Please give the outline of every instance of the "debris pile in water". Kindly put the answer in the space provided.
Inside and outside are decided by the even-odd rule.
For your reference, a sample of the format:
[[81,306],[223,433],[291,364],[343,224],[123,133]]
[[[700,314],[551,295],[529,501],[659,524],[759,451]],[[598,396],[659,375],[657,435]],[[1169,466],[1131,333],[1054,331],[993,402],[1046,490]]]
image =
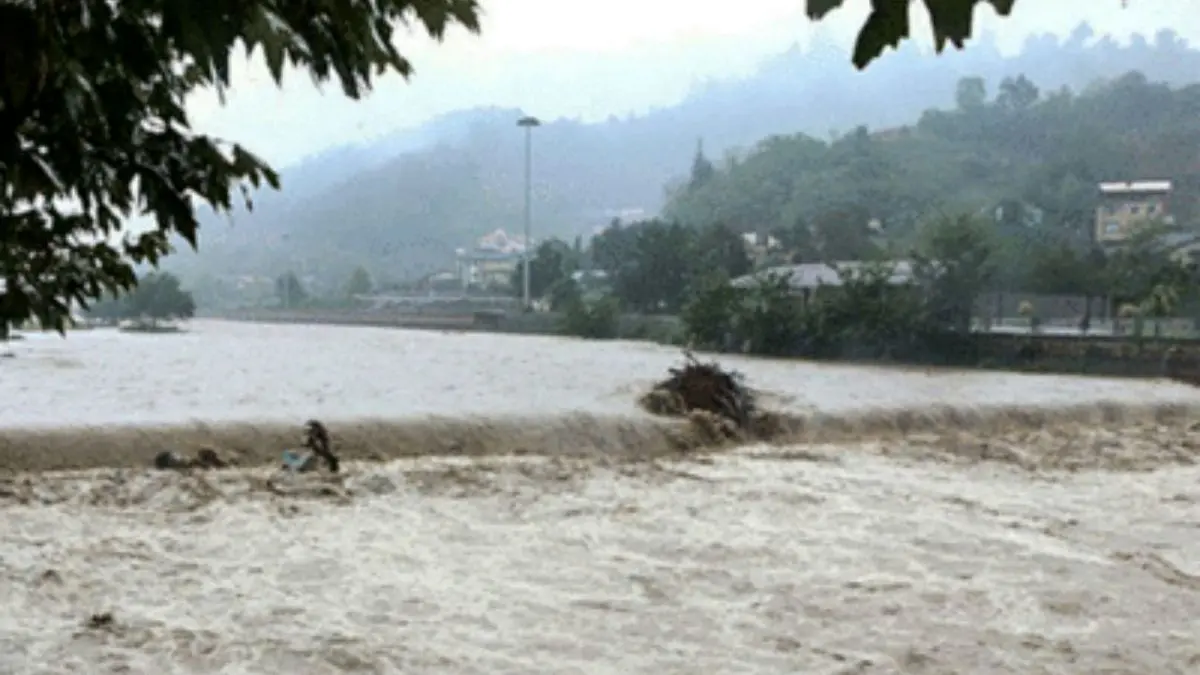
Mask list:
[[160,470],[211,469],[222,469],[235,465],[236,461],[224,458],[215,450],[211,448],[200,448],[194,457],[190,458],[171,451],[164,451],[154,457],[154,467]]
[[[340,459],[332,450],[332,441],[328,430],[320,421],[313,419],[306,422],[304,440],[303,444],[308,452],[288,450],[283,451],[283,469],[301,473],[315,470],[322,460],[331,473],[338,473],[340,469]],[[224,457],[213,448],[202,448],[192,458],[172,451],[163,451],[154,456],[153,465],[157,470],[208,470],[229,468],[238,464],[236,458]]]
[[716,362],[700,362],[691,351],[684,351],[685,363],[680,367],[669,369],[670,377],[656,384],[640,401],[641,405],[654,415],[685,416],[715,439],[742,439],[752,435],[762,435],[767,428],[763,423],[768,418],[758,410],[755,392],[745,384],[743,375],[735,371],[726,371]]

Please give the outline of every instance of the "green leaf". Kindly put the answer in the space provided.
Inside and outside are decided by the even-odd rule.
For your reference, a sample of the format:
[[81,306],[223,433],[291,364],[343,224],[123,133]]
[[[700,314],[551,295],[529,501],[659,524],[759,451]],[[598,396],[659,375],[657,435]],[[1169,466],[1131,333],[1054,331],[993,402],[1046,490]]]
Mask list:
[[1009,16],[1015,4],[1016,0],[989,0],[999,16]]
[[[857,37],[852,59],[853,64],[860,69],[864,68],[881,54],[886,47],[897,47],[901,41],[910,37],[908,14],[910,0],[872,0],[872,10]],[[972,24],[975,5],[984,2],[991,4],[1000,16],[1009,16],[1015,4],[1015,0],[923,0],[931,19],[936,49],[940,52],[948,42],[961,49],[972,33]],[[808,0],[806,10],[809,17],[819,21],[830,12],[842,6],[844,0]]]
[[855,45],[852,61],[857,68],[862,69],[881,54],[886,47],[896,47],[902,39],[909,37],[909,24],[907,12],[907,0],[903,0],[899,11],[894,8],[895,3],[873,10],[860,32]]
[[266,7],[260,9],[260,20],[256,27],[269,73],[274,81],[278,84],[282,84],[283,68],[289,44],[294,44],[297,40],[296,34],[290,30],[286,24],[279,16]]
[[806,7],[806,12],[809,18],[815,20],[820,20],[830,12],[838,8],[843,4],[844,0],[807,0]]
[[965,40],[971,33],[975,3],[981,0],[924,0],[930,16],[933,29],[936,49],[940,52],[948,41],[958,48],[962,48]]

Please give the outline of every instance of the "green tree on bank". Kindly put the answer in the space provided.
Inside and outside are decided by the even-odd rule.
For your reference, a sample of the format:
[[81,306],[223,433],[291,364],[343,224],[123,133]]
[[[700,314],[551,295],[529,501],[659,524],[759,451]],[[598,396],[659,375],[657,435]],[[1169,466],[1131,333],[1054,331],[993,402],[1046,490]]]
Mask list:
[[[695,343],[726,350],[743,344],[763,353],[785,353],[802,342],[815,352],[833,350],[836,344],[857,344],[869,353],[903,350],[935,334],[969,335],[981,311],[980,298],[986,293],[1028,290],[1046,294],[1065,293],[1090,298],[1111,298],[1114,304],[1177,309],[1198,298],[1198,273],[1155,242],[1159,230],[1150,227],[1127,246],[1109,253],[1050,242],[1021,248],[1019,254],[1032,260],[1030,278],[1012,277],[1013,243],[986,217],[969,213],[936,216],[919,227],[907,248],[900,241],[876,248],[853,268],[828,260],[840,273],[839,303],[825,303],[796,316],[795,292],[784,293],[777,280],[756,289],[752,303],[730,283],[753,270],[744,249],[749,243],[737,235],[721,234],[721,228],[694,228],[658,220],[614,225],[594,238],[582,253],[607,274],[606,286],[591,289],[586,299],[580,285],[562,273],[564,252],[575,253],[563,242],[547,242],[532,268],[557,271],[557,282],[544,289],[542,296],[556,312],[587,307],[606,294],[626,313],[679,315]],[[902,260],[910,281],[898,285],[891,282]],[[574,326],[593,325],[579,319]],[[605,333],[588,327],[587,334]],[[1155,301],[1171,297],[1170,304]]]
[[[529,262],[530,286],[530,297],[535,300],[543,298],[553,289],[560,289],[575,270],[579,268],[581,254],[576,252],[572,246],[558,239],[551,239],[540,243]],[[517,297],[523,296],[524,269],[522,264],[518,264],[510,276],[510,287]]]
[[986,227],[968,216],[941,217],[926,227],[920,246],[910,254],[910,270],[893,261],[866,262],[857,266],[835,266],[840,280],[837,285],[803,289],[793,287],[788,274],[760,273],[752,283],[736,288],[716,276],[697,287],[682,316],[691,341],[701,347],[727,349],[733,347],[758,354],[826,356],[854,354],[874,357],[932,351],[932,336],[954,333],[965,336],[969,333],[973,306],[992,279],[995,241]]
[[[923,228],[917,246],[901,260],[866,261],[856,266],[834,266],[839,278],[837,284],[805,289],[791,287],[786,275],[764,270],[738,288],[714,274],[695,286],[681,315],[690,342],[700,347],[719,350],[740,349],[756,354],[911,359],[934,361],[969,360],[973,342],[973,320],[982,294],[998,289],[1002,243],[984,220],[964,214],[939,217]],[[1152,231],[1111,255],[1074,268],[1062,267],[1088,295],[1110,297],[1123,318],[1131,318],[1139,336],[1143,318],[1166,318],[1186,303],[1199,301],[1200,277],[1195,266],[1174,258],[1156,243]],[[1051,266],[1055,252],[1078,261],[1074,251],[1050,248],[1042,265]],[[1037,323],[1030,304],[1028,318]]]
[[310,300],[309,295],[300,280],[294,272],[289,271],[275,279],[275,294],[282,308],[293,308],[305,305]]
[[103,298],[89,307],[88,314],[90,318],[114,324],[123,320],[145,321],[152,327],[157,327],[158,322],[194,318],[196,307],[192,294],[182,287],[180,280],[170,273],[152,272],[140,278],[133,290],[121,296]]
[[369,272],[361,265],[355,268],[346,284],[346,294],[347,298],[353,298],[356,296],[370,294],[374,289],[374,284]]
[[969,333],[977,299],[985,292],[993,289],[992,283],[998,271],[997,259],[1000,247],[991,224],[976,217],[961,214],[939,218],[921,231],[919,244],[911,255],[914,280],[921,285],[925,299],[927,318],[931,325],[961,334]]

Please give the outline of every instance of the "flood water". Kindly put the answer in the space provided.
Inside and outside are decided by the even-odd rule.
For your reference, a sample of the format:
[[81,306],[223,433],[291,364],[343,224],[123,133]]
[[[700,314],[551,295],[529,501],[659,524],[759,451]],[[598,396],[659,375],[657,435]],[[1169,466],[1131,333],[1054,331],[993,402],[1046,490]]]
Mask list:
[[[1109,427],[1066,421],[1058,428],[947,432],[834,445],[754,446],[683,458],[624,463],[565,457],[427,458],[350,466],[344,477],[278,477],[268,468],[182,476],[129,468],[0,478],[0,673],[1021,673],[1200,673],[1200,428],[1147,416]],[[101,332],[14,342],[16,358],[0,363],[0,427],[304,417],[544,414],[579,410],[636,415],[633,398],[678,359],[677,351],[643,345],[345,328],[200,323],[186,336],[146,336]],[[782,410],[852,411],[870,407],[1195,404],[1193,389],[1163,383],[858,368],[729,359]]]
[[[49,333],[13,343],[17,357],[0,362],[0,427],[233,420],[378,417],[548,415],[565,412],[636,413],[636,396],[682,360],[679,349],[642,343],[581,341],[568,339],[364,328],[198,322],[184,335],[123,334],[108,330],[81,332],[65,340]],[[768,404],[792,412],[987,405],[1064,405],[1103,401],[1143,404],[1176,401],[1200,402],[1200,392],[1187,386],[1145,382],[989,373],[870,368],[728,357],[721,362],[744,372],[751,384],[770,393]]]

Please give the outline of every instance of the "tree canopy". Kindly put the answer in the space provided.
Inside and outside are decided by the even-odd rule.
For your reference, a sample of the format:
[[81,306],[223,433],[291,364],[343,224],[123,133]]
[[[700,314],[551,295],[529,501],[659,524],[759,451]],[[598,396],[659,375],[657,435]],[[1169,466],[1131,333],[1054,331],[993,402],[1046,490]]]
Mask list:
[[[755,262],[747,252],[747,244],[739,234],[720,224],[697,228],[674,222],[651,220],[625,224],[616,221],[591,241],[587,248],[576,250],[560,240],[552,239],[542,243],[530,263],[532,296],[536,298],[551,296],[552,304],[568,304],[560,300],[577,297],[584,288],[577,288],[575,292],[563,292],[563,284],[573,284],[572,272],[583,271],[602,276],[607,290],[626,311],[650,314],[679,312],[696,287],[707,284],[715,274],[725,281],[752,272]],[[515,292],[520,293],[521,272],[519,267],[514,272],[511,285]]]
[[[475,0],[379,0],[370,3],[212,0],[204,3],[152,0],[116,3],[100,0],[67,3],[0,1],[0,274],[7,284],[0,298],[0,323],[15,324],[32,316],[62,331],[72,302],[85,304],[103,294],[133,287],[135,263],[155,263],[170,250],[174,234],[195,247],[197,226],[195,206],[202,202],[221,212],[230,209],[238,189],[249,203],[248,189],[264,184],[278,187],[277,174],[248,150],[192,131],[184,104],[187,95],[206,88],[223,92],[230,84],[231,63],[238,43],[252,54],[260,51],[275,82],[281,83],[286,65],[307,73],[318,83],[335,81],[347,97],[360,98],[383,73],[411,74],[412,66],[396,49],[397,24],[417,23],[437,40],[455,23],[477,32],[479,7]],[[152,217],[155,228],[141,233],[123,232],[124,222],[139,213]]]

